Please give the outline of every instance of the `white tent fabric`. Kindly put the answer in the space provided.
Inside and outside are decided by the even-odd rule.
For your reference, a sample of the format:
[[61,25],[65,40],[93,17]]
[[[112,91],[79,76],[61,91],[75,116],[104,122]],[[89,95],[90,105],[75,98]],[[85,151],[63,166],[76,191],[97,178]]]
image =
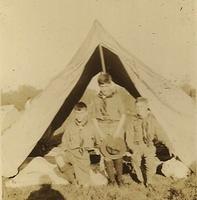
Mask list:
[[167,177],[178,178],[186,178],[190,173],[190,172],[189,168],[185,166],[182,162],[179,161],[174,158],[171,159],[163,163],[162,168],[161,170],[163,174]]
[[56,165],[49,163],[48,161],[41,157],[36,157],[29,163],[27,165],[24,169],[20,171],[18,175],[11,179],[8,179],[7,183],[6,181],[6,186],[14,188],[32,186],[32,185],[53,184],[66,185],[70,183],[65,179],[57,175],[55,170],[56,166]]
[[0,107],[0,115],[1,127],[2,135],[7,128],[8,128],[20,117],[21,113],[16,109],[14,105],[5,105]]
[[188,167],[195,159],[194,152],[196,152],[195,143],[194,110],[194,106],[192,101],[186,94],[159,75],[155,73],[134,56],[129,53],[116,42],[103,28],[96,20],[86,39],[76,54],[71,61],[66,67],[65,70],[58,75],[39,96],[32,100],[31,104],[18,121],[9,129],[5,133],[2,138],[2,149],[3,171],[3,176],[9,177],[16,174],[18,168],[32,150],[47,128],[60,108],[66,98],[72,90],[82,74],[85,65],[91,56],[96,47],[100,44],[114,53],[119,57],[135,86],[141,95],[148,98],[151,110],[166,131],[171,141],[174,146],[175,152],[185,163]]

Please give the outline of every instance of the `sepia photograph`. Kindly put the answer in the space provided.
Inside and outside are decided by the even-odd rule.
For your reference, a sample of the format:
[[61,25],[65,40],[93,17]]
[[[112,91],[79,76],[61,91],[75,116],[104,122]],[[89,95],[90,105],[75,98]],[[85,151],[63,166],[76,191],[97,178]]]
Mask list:
[[191,0],[51,0],[0,0],[0,44],[1,66],[0,70],[1,92],[0,118],[1,140],[1,163],[0,167],[1,177],[1,200],[197,200],[197,140],[196,111],[197,62],[196,58],[197,46],[196,29],[197,21],[196,2]]

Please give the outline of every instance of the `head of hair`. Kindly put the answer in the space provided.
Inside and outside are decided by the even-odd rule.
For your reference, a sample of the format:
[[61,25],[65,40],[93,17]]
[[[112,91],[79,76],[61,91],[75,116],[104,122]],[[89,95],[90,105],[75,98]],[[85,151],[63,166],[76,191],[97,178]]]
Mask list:
[[27,199],[28,200],[44,200],[42,199],[48,200],[52,200],[56,199],[61,200],[65,200],[64,196],[57,190],[53,189],[52,189],[50,184],[43,184],[39,190],[34,190],[36,191],[31,192]]
[[141,103],[148,104],[148,100],[146,98],[142,97],[138,97],[135,102],[137,103]]
[[75,105],[74,110],[80,111],[84,109],[87,109],[87,105],[83,102],[81,102],[83,101],[79,102]]
[[106,73],[102,73],[104,72],[100,73],[97,80],[99,85],[106,84],[107,84],[111,83],[112,79],[110,74]]

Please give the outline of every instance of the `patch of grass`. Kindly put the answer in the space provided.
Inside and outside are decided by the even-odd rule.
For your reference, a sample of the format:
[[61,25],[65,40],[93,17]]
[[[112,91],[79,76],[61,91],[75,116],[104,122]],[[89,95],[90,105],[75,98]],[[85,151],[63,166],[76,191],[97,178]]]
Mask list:
[[[156,176],[153,184],[154,190],[147,189],[142,185],[138,184],[133,181],[127,184],[122,187],[114,186],[107,186],[87,187],[85,188],[81,187],[77,187],[70,185],[65,186],[61,185],[53,185],[52,188],[59,191],[65,198],[67,200],[121,200],[119,199],[128,200],[197,200],[197,193],[196,195],[197,187],[197,177],[193,175],[186,179],[173,180],[169,178],[167,178],[160,176]],[[11,189],[12,188],[7,188],[3,199],[6,200],[26,200],[29,195],[32,191],[37,190],[41,187],[38,186],[31,186],[31,187]]]

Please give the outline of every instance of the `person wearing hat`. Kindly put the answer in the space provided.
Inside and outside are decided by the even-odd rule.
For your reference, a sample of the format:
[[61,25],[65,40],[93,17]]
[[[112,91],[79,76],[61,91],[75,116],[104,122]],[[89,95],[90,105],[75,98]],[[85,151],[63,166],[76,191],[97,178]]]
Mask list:
[[71,183],[77,184],[77,183],[81,185],[86,186],[90,185],[90,163],[89,152],[94,148],[95,138],[94,131],[95,133],[94,126],[88,118],[88,112],[86,104],[82,102],[80,102],[75,105],[74,110],[74,117],[71,121],[67,126],[68,127],[64,127],[64,134],[62,139],[62,143],[58,146],[61,150],[59,154],[56,157],[56,161],[59,169],[63,176]]
[[[172,150],[171,144],[169,141],[167,136],[158,122],[151,112],[148,106],[148,100],[143,97],[139,97],[136,99],[136,103],[137,115],[133,117],[132,121],[129,125],[130,127],[131,128],[127,129],[126,138],[126,142],[128,147],[133,153],[131,157],[132,157],[132,163],[139,181],[143,182],[146,186],[151,186],[152,184],[152,180],[153,176],[156,172],[156,170],[157,164],[159,160],[156,157],[156,149],[154,145],[153,140],[162,141],[169,149],[170,150]],[[143,155],[145,157],[146,167],[146,178],[147,180],[145,182],[141,169],[141,163]]]
[[[100,73],[98,77],[98,83],[100,91],[95,97],[92,104],[93,106],[92,113],[93,117],[93,121],[100,139],[102,148],[101,147],[101,152],[104,157],[104,161],[107,174],[109,179],[109,183],[114,184],[116,183],[116,179],[117,177],[117,182],[120,186],[122,183],[122,172],[123,168],[122,153],[118,152],[120,149],[117,152],[116,149],[115,144],[117,144],[118,138],[123,142],[124,134],[124,125],[126,116],[125,113],[125,108],[122,100],[118,90],[114,86],[110,74],[106,73]],[[113,147],[110,152],[109,144]]]

